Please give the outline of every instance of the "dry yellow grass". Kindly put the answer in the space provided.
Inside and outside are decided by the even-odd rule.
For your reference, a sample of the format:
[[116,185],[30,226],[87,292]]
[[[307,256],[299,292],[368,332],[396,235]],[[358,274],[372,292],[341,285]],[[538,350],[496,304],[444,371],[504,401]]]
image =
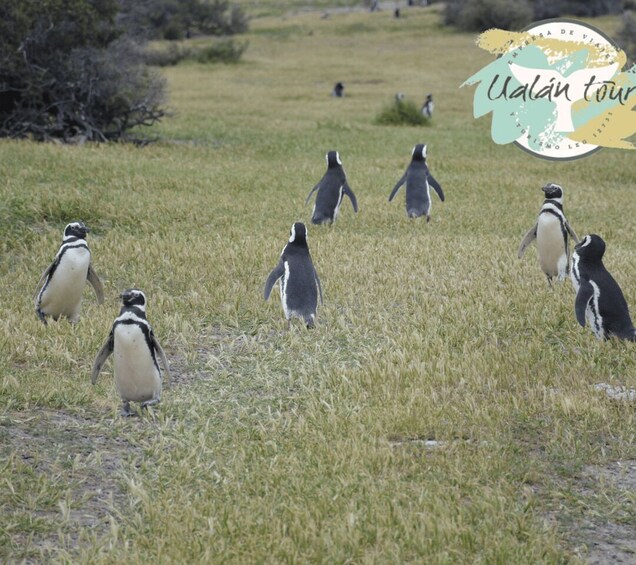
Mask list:
[[[564,185],[566,214],[579,235],[596,231],[608,241],[607,266],[622,286],[629,304],[635,304],[633,156],[625,151],[603,151],[579,162],[540,161],[513,147],[497,147],[489,141],[489,120],[472,120],[471,91],[458,86],[487,60],[470,37],[439,29],[436,9],[411,10],[399,21],[387,13],[311,14],[253,20],[245,61],[236,66],[185,65],[166,70],[175,116],[156,129],[163,140],[142,150],[123,145],[72,147],[0,141],[1,204],[0,383],[0,555],[4,561],[141,562],[551,563],[584,560],[590,539],[584,524],[601,525],[617,539],[634,527],[633,493],[589,470],[636,459],[633,404],[612,401],[592,387],[601,381],[636,388],[633,343],[599,342],[576,324],[569,281],[550,291],[530,249],[522,263],[516,259],[517,243],[536,218],[546,181]],[[337,148],[361,207],[356,216],[346,202],[332,229],[309,226],[309,244],[326,296],[315,331],[287,330],[278,298],[263,302],[261,289],[285,242],[291,222],[311,217],[303,200],[325,169],[324,153]],[[171,361],[175,382],[151,416],[119,419],[117,397],[107,372],[94,389],[89,382],[90,366],[118,311],[118,292],[136,284],[147,292],[149,318]],[[31,291],[58,247],[65,222],[80,218],[94,230],[88,238],[97,271],[105,278],[106,304],[100,308],[87,288],[81,323],[41,325],[32,309]],[[434,201],[431,224],[406,219],[402,195],[389,205],[387,199],[418,141],[429,143],[429,167],[446,192],[447,202]],[[433,91],[437,107],[431,128],[374,126],[375,114],[398,90],[417,100]],[[347,97],[338,101],[328,95],[337,79],[346,83]]]

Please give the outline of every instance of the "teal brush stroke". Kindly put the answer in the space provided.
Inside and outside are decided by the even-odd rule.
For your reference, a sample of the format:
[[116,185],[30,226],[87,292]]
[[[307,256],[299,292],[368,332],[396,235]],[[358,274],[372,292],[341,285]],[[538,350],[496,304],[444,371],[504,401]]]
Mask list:
[[[528,143],[531,148],[541,150],[541,143],[560,144],[567,135],[554,132],[552,128],[556,120],[556,104],[545,98],[524,102],[522,98],[508,99],[501,98],[493,100],[488,99],[488,90],[495,76],[500,75],[497,83],[493,89],[493,94],[497,96],[507,77],[511,77],[507,90],[509,94],[522,85],[509,70],[509,63],[513,62],[521,66],[541,70],[556,70],[566,78],[571,73],[584,68],[588,57],[588,49],[582,49],[550,65],[546,55],[539,47],[531,45],[516,49],[492,62],[466,80],[461,86],[478,84],[474,94],[473,111],[474,117],[478,118],[492,112],[491,136],[494,142],[501,145],[515,142],[522,133],[529,137]],[[619,104],[617,100],[607,99],[600,103],[595,100],[584,109],[573,112],[572,117],[575,129]],[[636,86],[636,65],[627,73],[629,86]],[[632,96],[628,101],[636,101],[636,95]]]

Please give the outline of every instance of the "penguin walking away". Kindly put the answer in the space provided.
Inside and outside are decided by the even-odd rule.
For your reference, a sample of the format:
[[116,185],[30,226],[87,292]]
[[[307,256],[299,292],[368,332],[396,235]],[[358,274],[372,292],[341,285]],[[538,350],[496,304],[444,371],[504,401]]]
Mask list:
[[357,201],[355,196],[348,184],[343,166],[337,151],[329,151],[326,156],[328,167],[326,172],[319,182],[312,189],[306,199],[305,205],[308,203],[313,193],[318,190],[312,214],[312,223],[317,224],[330,224],[334,222],[338,214],[344,195],[348,196],[351,201],[354,210],[357,214],[358,208]]
[[47,316],[51,316],[54,320],[58,320],[61,316],[65,316],[73,323],[77,323],[80,318],[80,314],[83,290],[87,280],[93,286],[99,305],[104,302],[103,286],[91,263],[91,254],[85,239],[90,230],[81,222],[71,222],[65,227],[63,241],[53,261],[41,276],[34,293],[36,313],[43,323],[47,323]]
[[307,242],[307,233],[305,225],[300,222],[295,222],[291,228],[289,241],[283,250],[278,264],[268,276],[264,290],[264,299],[268,300],[273,287],[278,280],[281,299],[286,318],[289,324],[292,317],[303,319],[308,328],[314,327],[318,298],[318,294],[322,305],[322,294],[321,283],[312,261]]
[[413,148],[412,155],[412,159],[404,174],[393,189],[389,197],[390,203],[402,185],[406,182],[406,207],[407,215],[411,218],[415,218],[426,214],[427,222],[430,222],[430,210],[431,206],[430,187],[433,187],[442,202],[446,199],[441,187],[431,174],[426,162],[427,152],[427,146],[424,144],[418,144]]
[[636,330],[633,325],[625,298],[618,284],[605,267],[602,260],[606,245],[602,238],[594,233],[584,237],[574,248],[571,276],[572,282],[576,291],[575,310],[576,318],[579,324],[584,328],[587,320],[597,338],[606,339],[613,336],[632,341],[636,341]]
[[434,110],[434,104],[432,96],[432,94],[428,94],[424,103],[421,110],[422,114],[426,117],[431,118]]
[[170,373],[168,363],[164,352],[156,338],[146,317],[146,296],[140,289],[128,289],[121,294],[123,305],[119,315],[114,322],[109,336],[97,355],[92,370],[91,380],[94,385],[103,366],[110,355],[114,354],[114,364],[115,386],[123,402],[122,415],[127,416],[134,414],[129,403],[132,401],[141,403],[142,408],[156,404],[160,401],[162,388],[162,376],[157,360],[157,354],[165,370],[168,385],[170,381]]
[[518,259],[522,258],[528,245],[536,238],[540,267],[546,275],[550,286],[552,285],[552,278],[556,277],[560,281],[566,277],[569,271],[569,247],[568,236],[571,235],[575,242],[579,241],[577,235],[567,221],[563,211],[563,187],[553,183],[545,185],[541,190],[545,193],[545,198],[536,223],[525,235],[518,250]]

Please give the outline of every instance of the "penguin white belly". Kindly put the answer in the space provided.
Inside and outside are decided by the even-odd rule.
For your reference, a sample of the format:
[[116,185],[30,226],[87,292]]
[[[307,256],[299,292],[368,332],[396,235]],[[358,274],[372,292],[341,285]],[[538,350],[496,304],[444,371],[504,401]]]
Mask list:
[[578,293],[580,286],[580,275],[578,266],[579,258],[578,254],[574,252],[572,259],[572,263],[570,275],[571,280],[575,293]]
[[593,294],[586,309],[586,318],[595,335],[599,339],[603,339],[605,332],[603,328],[603,319],[600,313],[599,306],[600,289],[594,281],[590,280],[590,283],[593,289]]
[[161,393],[161,375],[155,364],[142,331],[136,324],[119,324],[115,330],[114,335],[114,362],[115,384],[122,400],[142,402],[155,399],[159,401]]
[[288,307],[287,300],[287,284],[289,279],[290,271],[289,264],[286,260],[284,263],[284,273],[280,280],[280,285],[279,283],[281,301],[284,311],[286,319],[289,320],[291,316],[291,313]]
[[78,247],[66,251],[41,295],[40,308],[44,313],[56,319],[60,316],[65,315],[73,322],[77,322],[79,318],[83,290],[86,283],[90,260],[90,251],[84,247]]
[[334,210],[333,220],[335,221],[338,215],[341,204],[343,199],[344,193],[344,185],[340,187],[339,191],[338,200],[336,206]]
[[551,214],[544,213],[540,215],[537,228],[537,246],[540,265],[543,271],[550,277],[558,277],[560,281],[566,276],[568,260],[565,245],[564,238],[559,219]]

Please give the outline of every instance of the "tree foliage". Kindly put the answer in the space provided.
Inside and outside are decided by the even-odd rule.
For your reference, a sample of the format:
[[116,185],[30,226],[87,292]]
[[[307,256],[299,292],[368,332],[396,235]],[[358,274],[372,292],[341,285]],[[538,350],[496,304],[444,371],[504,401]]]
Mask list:
[[617,34],[617,41],[619,45],[626,53],[632,62],[636,62],[636,15],[631,11],[625,11],[622,17],[622,25]]
[[0,137],[32,137],[36,139],[87,140],[102,141],[121,138],[133,127],[153,124],[163,116],[164,86],[161,78],[144,67],[141,51],[130,41],[120,37],[115,22],[120,3],[116,0],[4,0],[0,5]]
[[453,25],[467,31],[483,31],[493,27],[511,30],[518,30],[528,25],[533,21],[564,16],[585,17],[592,17],[608,14],[616,14],[621,12],[624,0],[449,0],[444,11],[444,24]]
[[137,37],[144,37],[148,39],[163,39],[176,40],[196,34],[215,35],[230,35],[247,31],[248,27],[247,19],[240,7],[231,4],[226,0],[121,0],[121,11],[119,15],[119,23]]

